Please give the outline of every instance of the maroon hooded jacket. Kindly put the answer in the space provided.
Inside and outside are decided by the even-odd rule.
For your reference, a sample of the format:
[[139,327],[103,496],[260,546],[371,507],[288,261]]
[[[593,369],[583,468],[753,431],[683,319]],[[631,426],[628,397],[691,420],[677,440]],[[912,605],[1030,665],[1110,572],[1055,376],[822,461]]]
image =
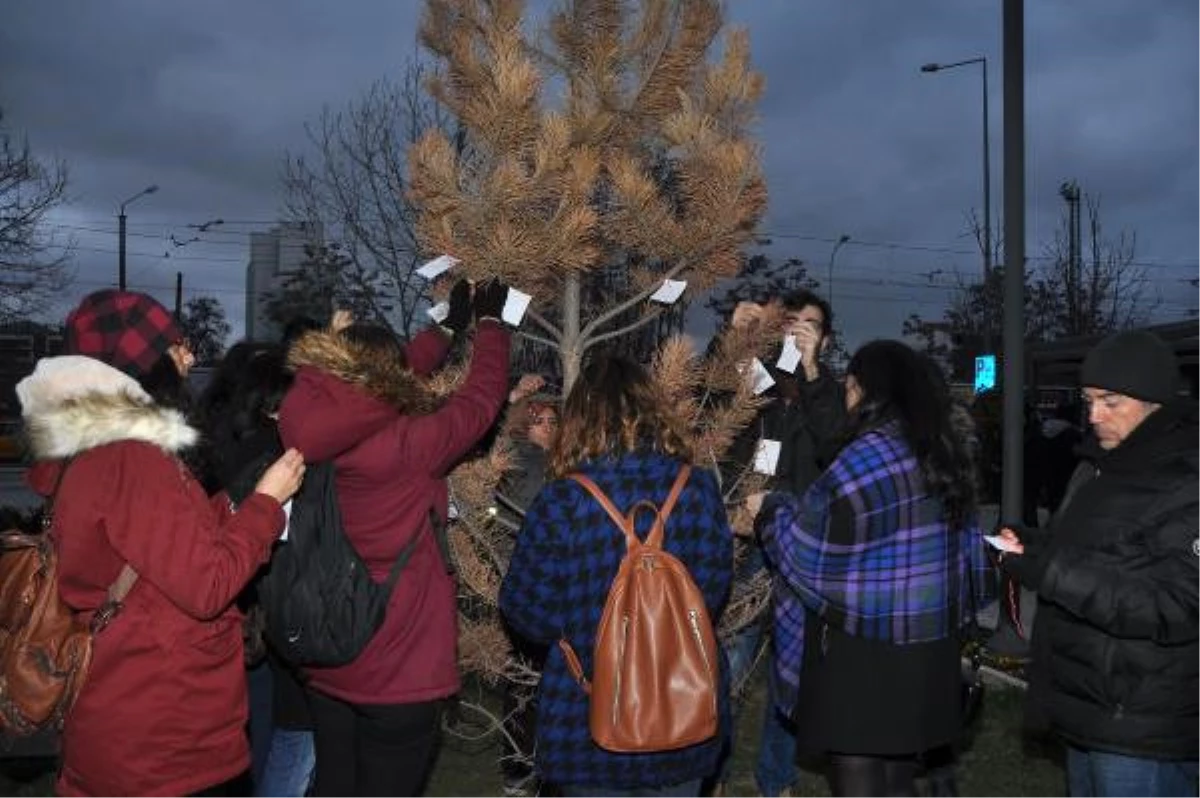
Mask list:
[[510,335],[498,322],[483,321],[475,333],[473,358],[463,384],[442,402],[434,402],[419,375],[428,374],[444,357],[449,345],[444,334],[432,329],[415,337],[405,352],[411,371],[365,356],[338,335],[312,332],[295,345],[289,360],[300,369],[280,409],[279,429],[285,446],[298,448],[310,463],[334,460],[339,504],[347,535],[377,581],[383,581],[404,545],[415,535],[422,535],[395,588],[382,626],[358,658],[343,667],[309,669],[310,687],[353,704],[397,704],[427,702],[458,692],[456,587],[429,523],[429,511],[446,520],[448,509],[446,475],[482,438],[497,418],[507,394]]
[[31,486],[44,496],[53,493],[65,457],[73,457],[58,488],[52,532],[59,559],[59,590],[64,602],[87,618],[104,602],[107,590],[126,563],[140,574],[117,617],[96,636],[90,670],[62,731],[62,765],[57,786],[59,795],[176,795],[192,793],[230,780],[249,768],[249,748],[245,732],[247,705],[240,616],[232,600],[266,558],[285,521],[279,503],[269,496],[254,493],[233,513],[223,493],[211,501],[174,454],[195,442],[197,436],[178,412],[152,404],[132,379],[96,361],[74,356],[47,359],[17,388],[36,461],[27,478]]

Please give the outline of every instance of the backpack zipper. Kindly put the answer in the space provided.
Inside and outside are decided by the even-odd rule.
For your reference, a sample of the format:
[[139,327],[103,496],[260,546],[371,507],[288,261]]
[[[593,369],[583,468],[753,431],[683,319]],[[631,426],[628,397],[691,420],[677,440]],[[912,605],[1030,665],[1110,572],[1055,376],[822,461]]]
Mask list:
[[[620,702],[622,682],[621,681],[622,673],[621,668],[617,668],[615,675],[615,686],[611,710],[612,722],[615,728],[618,723],[618,709]],[[624,662],[624,650],[626,646],[629,623],[629,614],[623,614],[621,621],[621,648],[618,658],[618,662]]]
[[713,680],[712,667],[707,655],[698,621],[699,613],[697,609],[688,609],[688,616],[692,632],[706,667],[706,671],[711,682]]

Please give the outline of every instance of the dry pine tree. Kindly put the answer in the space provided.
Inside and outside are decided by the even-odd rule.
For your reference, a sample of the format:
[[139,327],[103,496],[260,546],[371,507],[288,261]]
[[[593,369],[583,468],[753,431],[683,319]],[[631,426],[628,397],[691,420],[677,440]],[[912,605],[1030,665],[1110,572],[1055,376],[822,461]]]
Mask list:
[[[758,148],[749,131],[764,81],[751,68],[746,32],[726,31],[718,0],[568,1],[538,26],[518,0],[428,0],[419,35],[438,65],[427,89],[460,123],[456,137],[430,130],[410,151],[410,198],[418,210],[417,235],[428,254],[450,253],[461,261],[454,274],[478,280],[497,277],[534,297],[519,334],[556,352],[566,393],[589,350],[649,326],[664,310],[648,298],[667,279],[686,280],[691,296],[735,275],[767,201]],[[461,661],[464,668],[487,679],[536,685],[537,671],[514,657],[497,615],[496,600],[513,534],[489,512],[499,475],[507,465],[508,449],[503,435],[491,453],[462,465],[451,477],[452,498],[459,514],[450,536],[461,580]],[[729,330],[701,357],[679,336],[662,342],[652,365],[663,395],[688,417],[702,465],[720,466],[733,439],[762,406],[743,371],[748,359],[778,340],[782,320],[775,314],[752,332]],[[726,634],[760,615],[769,589],[764,580],[737,586],[721,627]],[[764,485],[761,476],[736,467],[723,483],[733,525],[744,532],[750,525],[741,498]],[[627,291],[595,297],[589,282],[617,270]],[[456,374],[442,376],[443,391],[453,385]]]

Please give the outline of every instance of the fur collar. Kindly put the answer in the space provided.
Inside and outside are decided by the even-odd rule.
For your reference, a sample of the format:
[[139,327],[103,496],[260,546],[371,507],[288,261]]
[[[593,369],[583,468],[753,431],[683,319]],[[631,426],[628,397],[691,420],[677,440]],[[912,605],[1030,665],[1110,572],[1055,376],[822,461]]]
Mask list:
[[17,394],[22,407],[25,430],[35,459],[58,459],[119,441],[139,441],[152,444],[175,454],[195,444],[199,434],[188,425],[181,412],[156,405],[133,378],[99,361],[82,355],[40,359],[33,374],[18,383]]
[[342,381],[355,385],[381,401],[406,414],[420,415],[432,412],[438,404],[438,398],[427,382],[416,375],[403,364],[389,358],[381,358],[369,348],[349,341],[340,334],[327,331],[311,331],[297,340],[288,353],[288,365],[294,369],[309,366]]

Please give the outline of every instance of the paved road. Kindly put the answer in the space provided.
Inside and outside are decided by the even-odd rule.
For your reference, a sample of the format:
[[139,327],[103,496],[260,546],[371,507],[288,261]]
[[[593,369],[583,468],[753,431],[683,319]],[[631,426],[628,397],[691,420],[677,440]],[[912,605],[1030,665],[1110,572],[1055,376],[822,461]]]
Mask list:
[[39,502],[39,497],[26,487],[23,480],[24,467],[18,464],[4,463],[0,465],[0,506],[13,506],[23,509],[35,507]]

